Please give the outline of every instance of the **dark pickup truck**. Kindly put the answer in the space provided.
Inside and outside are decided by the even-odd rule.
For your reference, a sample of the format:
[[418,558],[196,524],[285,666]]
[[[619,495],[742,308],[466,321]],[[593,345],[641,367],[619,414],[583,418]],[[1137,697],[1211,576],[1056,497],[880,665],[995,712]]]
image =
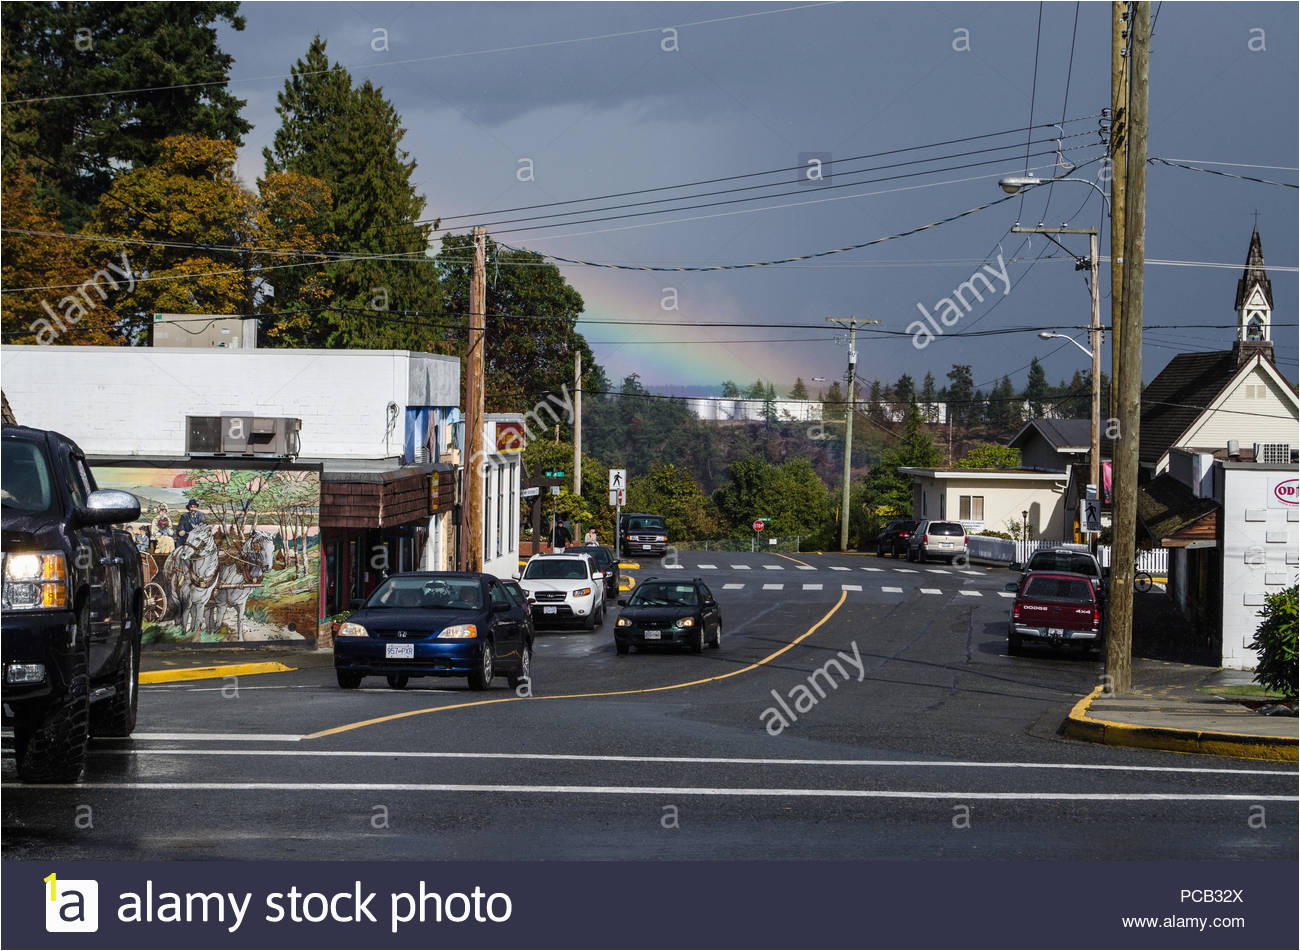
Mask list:
[[1087,575],[1060,571],[1035,571],[1027,574],[1018,582],[1008,582],[1004,590],[1016,592],[1008,625],[1008,654],[1017,654],[1026,642],[1057,647],[1074,647],[1101,652],[1104,646],[1105,629],[1099,588],[1095,580]]
[[4,720],[13,724],[18,775],[25,782],[74,782],[82,774],[89,736],[123,737],[132,734],[136,720],[142,608],[141,561],[129,534],[112,526],[139,518],[140,504],[134,494],[98,489],[84,455],[74,442],[59,434],[20,426],[5,426],[0,434],[3,568],[2,644]]

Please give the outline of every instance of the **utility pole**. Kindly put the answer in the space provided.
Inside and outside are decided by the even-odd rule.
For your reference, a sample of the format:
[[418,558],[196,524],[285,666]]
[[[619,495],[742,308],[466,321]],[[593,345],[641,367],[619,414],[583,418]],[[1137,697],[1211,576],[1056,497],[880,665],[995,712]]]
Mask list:
[[845,552],[848,547],[852,441],[853,423],[856,410],[856,328],[858,324],[879,324],[879,320],[861,320],[857,318],[826,318],[827,322],[847,326],[849,331],[848,344],[848,386],[849,402],[847,407],[841,507],[840,550]]
[[[1100,424],[1101,406],[1101,356],[1102,338],[1099,303],[1099,235],[1094,232],[1090,237],[1090,280],[1091,316],[1089,337],[1092,356],[1092,374],[1090,484],[1096,487],[1098,501],[1103,497],[1100,479],[1101,465]],[[1096,552],[1098,536],[1094,533],[1091,538],[1091,549]]]
[[473,262],[469,299],[469,321],[466,378],[466,458],[462,460],[464,476],[465,496],[462,500],[461,569],[467,571],[480,571],[483,563],[483,468],[484,364],[484,340],[486,301],[486,235],[484,226],[476,226],[473,231]]
[[[575,351],[574,360],[575,385],[574,390],[574,418],[573,422],[574,440],[574,493],[580,497],[582,490],[582,392],[581,388],[582,374],[582,360],[580,351]],[[581,537],[582,531],[582,523],[574,522],[574,541]]]
[[1127,72],[1125,68],[1126,13],[1129,3],[1113,1],[1111,15],[1111,87],[1110,178],[1111,209],[1110,232],[1110,254],[1112,377],[1108,409],[1109,418],[1118,419],[1118,376],[1120,361],[1123,291],[1123,265],[1124,261],[1128,110],[1127,105]]
[[1145,212],[1150,40],[1150,2],[1144,0],[1133,4],[1134,13],[1130,26],[1132,40],[1128,108],[1125,242],[1122,284],[1124,294],[1121,330],[1117,417],[1122,428],[1114,445],[1113,518],[1106,670],[1110,690],[1120,695],[1131,691],[1132,619],[1136,533],[1136,503],[1139,456],[1143,286],[1145,251]]

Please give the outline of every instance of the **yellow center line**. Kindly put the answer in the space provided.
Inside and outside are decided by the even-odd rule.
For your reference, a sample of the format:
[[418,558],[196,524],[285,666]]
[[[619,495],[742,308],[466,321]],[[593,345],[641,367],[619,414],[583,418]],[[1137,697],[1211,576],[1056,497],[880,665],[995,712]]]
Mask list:
[[848,593],[842,591],[839,600],[825,615],[805,632],[760,660],[742,668],[722,674],[691,681],[653,687],[599,692],[531,697],[512,696],[426,708],[378,717],[347,724],[305,735],[301,739],[308,740],[321,738],[373,725],[436,712],[525,700],[552,700],[585,699],[634,695],[682,689],[727,679],[752,671],[769,663],[794,647],[817,631],[836,613],[845,602]]
[[775,554],[779,557],[785,558],[800,565],[812,568],[813,566],[805,562],[791,556],[776,552],[771,553]]

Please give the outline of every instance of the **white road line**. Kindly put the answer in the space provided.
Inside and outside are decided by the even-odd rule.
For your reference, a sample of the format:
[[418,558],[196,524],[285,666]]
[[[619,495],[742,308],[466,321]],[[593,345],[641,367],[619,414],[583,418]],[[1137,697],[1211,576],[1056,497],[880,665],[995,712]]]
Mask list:
[[967,589],[965,590],[960,590],[959,594],[963,596],[974,597],[982,597],[981,592],[974,590]]
[[862,592],[862,585],[846,584],[841,585],[843,591]]
[[940,589],[928,588],[920,588],[919,590],[921,594],[940,595],[943,593]]
[[750,570],[751,566],[744,564],[732,564],[730,567],[734,570]]
[[871,572],[880,572],[885,570],[885,569],[874,567],[864,567],[860,570]]
[[830,570],[837,571],[847,571],[852,570],[848,567],[844,566],[830,566]]
[[[40,789],[119,789],[169,791],[207,791],[222,792],[245,791],[322,792],[395,792],[500,793],[504,794],[656,796],[687,795],[758,798],[775,797],[878,799],[900,800],[1087,801],[1253,802],[1297,802],[1300,797],[1282,795],[1100,792],[1092,793],[1004,792],[924,790],[889,790],[740,787],[601,786],[494,784],[409,783],[248,782],[92,782],[41,785]],[[3,789],[31,788],[19,783],[3,783]]]
[[950,573],[948,570],[944,569],[927,568],[925,569],[928,573],[941,574],[945,575]]
[[763,590],[783,590],[785,584],[779,583],[767,583],[763,585]]
[[882,586],[881,591],[887,593],[896,593],[901,594],[904,590],[900,587]]
[[916,570],[907,568],[894,568],[893,571],[901,573],[920,573]]
[[784,570],[784,566],[782,565],[766,564],[762,566],[768,570]]
[[129,738],[134,741],[205,742],[227,742],[232,741],[255,742],[297,742],[302,738],[298,735],[290,734],[195,733],[168,732],[152,733],[136,732]]
[[963,570],[960,572],[967,575],[978,576],[983,576],[987,573],[983,572],[970,570]]
[[698,565],[698,568],[701,569],[716,570],[717,566],[713,564],[702,564],[704,563]]
[[684,570],[685,566],[678,564],[664,564],[659,567],[664,569],[671,570]]
[[192,749],[91,750],[96,753],[129,753],[133,755],[268,756],[339,758],[485,759],[548,761],[741,765],[909,768],[967,768],[1209,774],[1231,774],[1297,777],[1295,770],[1210,767],[998,761],[778,758],[669,756],[659,755],[595,754],[459,751],[363,750],[323,750],[299,747],[291,750],[237,749],[210,750]]
[[806,565],[796,565],[797,570],[809,570],[814,571],[818,569],[814,566]]
[[728,583],[723,585],[723,590],[739,590],[745,587],[745,583]]
[[807,591],[818,591],[823,590],[823,585],[820,583],[809,583],[802,585],[802,590]]
[[1016,594],[1013,592],[1000,591],[996,593],[1001,597],[1008,598],[1015,598]]

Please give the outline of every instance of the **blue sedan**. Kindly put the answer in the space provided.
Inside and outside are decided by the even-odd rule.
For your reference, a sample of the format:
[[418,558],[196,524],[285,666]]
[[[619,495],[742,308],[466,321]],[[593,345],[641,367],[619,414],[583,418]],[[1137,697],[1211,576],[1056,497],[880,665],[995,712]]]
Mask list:
[[386,676],[390,687],[403,689],[412,676],[465,676],[473,690],[487,689],[495,676],[504,675],[512,689],[529,680],[533,643],[527,608],[494,576],[476,573],[444,572],[410,572],[389,576],[341,626],[333,646],[337,680],[340,688],[357,688],[365,675]]

